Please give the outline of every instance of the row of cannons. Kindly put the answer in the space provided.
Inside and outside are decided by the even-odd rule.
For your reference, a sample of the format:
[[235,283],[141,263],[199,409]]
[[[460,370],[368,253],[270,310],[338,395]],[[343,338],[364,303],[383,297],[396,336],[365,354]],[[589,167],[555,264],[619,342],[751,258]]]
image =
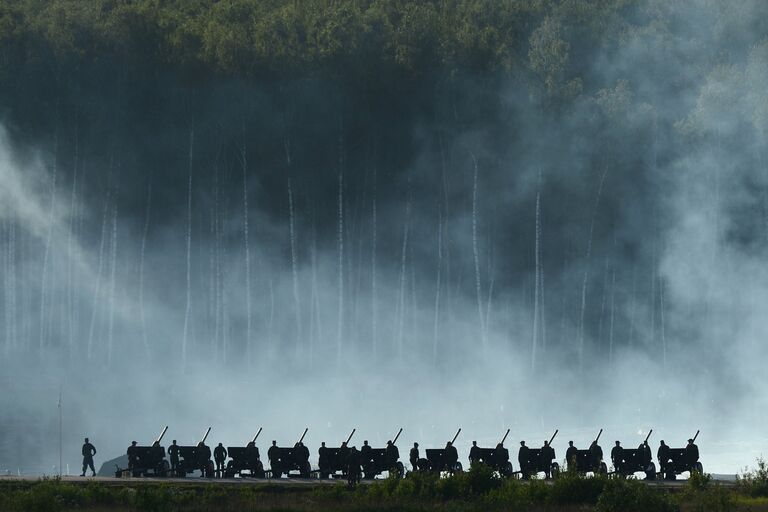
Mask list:
[[[309,449],[303,444],[308,428],[292,447],[279,447],[274,440],[267,453],[270,469],[265,469],[256,443],[262,429],[244,446],[223,447],[221,443],[212,451],[205,443],[212,427],[207,429],[200,442],[193,446],[169,445],[167,452],[161,443],[168,426],[150,446],[139,446],[135,441],[128,449],[128,468],[117,468],[116,476],[185,477],[199,471],[201,477],[246,478],[345,478],[354,483],[362,478],[372,479],[385,473],[405,478],[407,470],[401,461],[396,443],[403,429],[383,448],[372,448],[366,440],[360,449],[349,445],[355,430],[337,447],[326,447],[324,441],[318,452],[318,469],[311,468]],[[611,472],[598,442],[603,431],[602,428],[588,449],[578,449],[570,441],[566,456],[567,470],[581,474],[608,475],[627,477],[642,473],[647,480],[663,479],[674,480],[679,474],[703,471],[695,441],[699,432],[682,448],[671,448],[662,441],[657,454],[658,472],[648,442],[653,430],[637,448],[622,448],[618,440],[610,453]],[[479,447],[474,441],[469,453],[469,465],[484,464],[503,477],[528,479],[543,474],[546,478],[557,477],[561,471],[552,444],[558,431],[540,448],[529,448],[522,440],[518,453],[518,470],[514,470],[505,442],[510,429],[495,447]],[[410,451],[409,460],[412,471],[449,474],[464,471],[454,444],[460,433],[459,428],[456,434],[443,448],[424,450],[424,458],[420,455],[417,442]]]

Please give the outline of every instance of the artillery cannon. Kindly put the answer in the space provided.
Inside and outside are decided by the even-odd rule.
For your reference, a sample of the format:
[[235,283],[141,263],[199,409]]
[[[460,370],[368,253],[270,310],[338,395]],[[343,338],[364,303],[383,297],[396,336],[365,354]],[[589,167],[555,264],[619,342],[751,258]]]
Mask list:
[[[558,476],[560,471],[560,465],[555,461],[543,456],[543,448],[528,448],[528,456],[524,466],[520,468],[524,478],[526,478],[532,474],[536,474],[543,471],[546,474],[551,474],[553,478]],[[551,447],[552,442],[558,433],[557,428],[547,444]]]
[[[128,469],[132,477],[152,476],[157,477],[166,477],[171,466],[165,458],[166,453],[164,447],[159,444],[168,429],[166,425],[158,437],[150,446],[132,446],[128,452],[133,454],[134,461],[131,465],[130,461],[131,457],[129,455],[129,467]],[[118,468],[115,475],[118,477],[123,476],[124,470]]]
[[[694,461],[689,458],[688,450],[685,448],[669,448],[669,457],[665,464],[660,460],[659,462],[662,467],[664,474],[660,475],[663,478],[669,480],[675,480],[677,476],[687,471],[688,472],[696,471],[703,474],[703,466],[698,460]],[[700,432],[698,430],[692,439],[694,443]]]
[[[603,431],[601,428],[589,449],[576,451],[575,462],[575,470],[582,475],[591,472],[594,474],[600,474],[604,475],[608,473],[607,465],[602,458],[602,450],[597,443]],[[569,468],[572,461],[568,460]]]
[[201,476],[212,478],[214,475],[214,466],[211,457],[211,451],[209,447],[205,445],[205,441],[210,433],[211,427],[208,427],[200,442],[193,446],[179,446],[179,454],[180,460],[176,472],[176,476],[181,477],[185,477],[197,470],[201,471]]
[[509,452],[503,445],[508,436],[510,429],[508,429],[499,444],[494,448],[477,448],[477,462],[482,463],[494,470],[498,472],[500,476],[504,477],[513,475],[514,473],[512,464],[509,459]]
[[265,478],[265,471],[260,456],[258,448],[255,444],[257,439],[262,431],[261,427],[256,434],[248,444],[244,447],[227,447],[227,453],[231,460],[228,461],[224,474],[225,478],[231,478],[235,476],[243,477],[248,476],[258,478]]
[[361,459],[364,477],[367,479],[373,479],[387,470],[390,474],[395,474],[402,478],[405,474],[405,469],[403,464],[399,460],[399,452],[395,446],[403,429],[401,427],[391,444],[394,448],[389,448],[390,454],[387,453],[388,448],[372,448],[365,453],[361,449]]
[[319,476],[324,479],[337,477],[346,478],[348,471],[348,461],[350,449],[348,445],[357,429],[353,429],[346,441],[342,442],[341,446],[333,448],[326,447],[322,459],[319,470]]
[[452,473],[463,471],[463,466],[458,460],[458,456],[454,444],[461,431],[460,427],[452,440],[446,444],[446,448],[436,449],[425,449],[426,458],[418,460],[418,469],[427,471],[440,472],[446,471]]
[[624,476],[631,476],[638,472],[646,473],[646,480],[655,480],[656,476],[656,467],[652,460],[652,455],[649,448],[646,448],[648,440],[653,432],[652,428],[648,433],[643,443],[637,448],[623,448],[621,460],[617,464],[614,460],[614,472],[619,475]]
[[[303,444],[303,440],[308,430],[307,427],[298,442],[292,447],[282,447],[272,446],[268,452],[271,467],[270,474],[272,478],[281,478],[284,474],[288,477],[294,477],[309,478],[311,474],[311,467],[309,461],[309,451]],[[299,472],[297,475],[291,472]]]

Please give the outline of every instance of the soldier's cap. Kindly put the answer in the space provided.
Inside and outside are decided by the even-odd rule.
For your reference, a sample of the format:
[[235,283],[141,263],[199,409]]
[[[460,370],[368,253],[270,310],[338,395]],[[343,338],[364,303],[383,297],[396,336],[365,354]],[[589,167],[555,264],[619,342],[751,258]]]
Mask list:
[[693,439],[688,439],[689,444],[690,443],[693,443]]
[[133,445],[137,444],[137,441],[132,441],[132,444],[135,444]]
[[520,441],[521,446],[522,445],[525,445],[525,441]]
[[664,440],[662,440],[661,439],[660,444],[664,444]]
[[569,444],[573,444],[573,441],[569,441]]

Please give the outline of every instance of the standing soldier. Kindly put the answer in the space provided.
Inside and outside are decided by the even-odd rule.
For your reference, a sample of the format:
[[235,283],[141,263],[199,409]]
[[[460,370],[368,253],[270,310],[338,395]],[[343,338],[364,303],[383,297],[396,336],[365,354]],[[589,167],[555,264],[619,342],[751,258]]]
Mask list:
[[217,477],[222,478],[225,467],[224,463],[228,455],[227,450],[223,446],[221,442],[214,450],[214,457],[216,464],[216,473]]
[[201,477],[210,477],[211,455],[211,449],[203,442],[198,443],[196,452],[198,461],[198,467],[201,472]]
[[458,460],[458,453],[456,448],[452,444],[452,442],[448,441],[445,448],[445,457],[446,469],[452,473],[453,473],[456,468]]
[[552,461],[556,458],[554,450],[549,444],[549,441],[545,440],[543,446],[540,450],[540,463],[547,479],[551,479],[551,467]]
[[529,477],[529,461],[530,455],[529,448],[525,445],[525,441],[520,441],[521,446],[518,453],[518,461],[521,471],[523,479],[527,480]]
[[326,446],[325,442],[322,442],[320,447],[318,451],[319,458],[318,463],[321,475],[325,475],[330,473],[329,463],[328,458],[328,449]]
[[577,459],[576,461],[578,449],[574,446],[573,441],[569,441],[569,447],[566,452],[566,457],[567,467],[569,472],[575,472],[577,469]]
[[364,443],[360,450],[360,454],[361,462],[363,469],[367,472],[369,472],[372,465],[372,449],[369,444],[368,440],[364,440]]
[[652,461],[652,452],[646,440],[641,444],[639,448],[642,458],[643,466],[645,469],[649,468]]
[[614,446],[611,451],[611,460],[613,464],[615,472],[620,473],[622,469],[623,463],[623,449],[620,444],[620,441],[616,440]]
[[268,450],[268,458],[270,462],[270,466],[272,470],[273,476],[282,476],[278,474],[282,471],[280,467],[279,460],[279,450],[276,444],[276,440],[272,440],[272,446]]
[[92,472],[92,476],[95,477],[96,475],[94,465],[93,457],[97,452],[94,446],[90,443],[88,438],[84,438],[84,443],[82,447],[83,465],[82,474],[79,476],[84,477],[86,472],[87,468],[90,468]]
[[179,454],[180,450],[176,440],[172,440],[172,444],[168,449],[168,453],[170,457],[171,471],[174,476],[178,476],[177,472],[179,464]]
[[498,469],[499,473],[503,476],[510,476],[505,473],[507,469],[509,461],[509,454],[508,450],[504,448],[503,443],[498,443],[492,454],[493,460],[495,465]]
[[166,453],[164,448],[160,444],[160,442],[156,440],[153,443],[150,450],[151,456],[151,467],[154,468],[155,474],[158,475],[159,474],[165,476],[165,467],[164,461]]
[[256,446],[254,441],[250,441],[247,445],[245,451],[245,457],[252,476],[263,477],[260,458],[259,450]]
[[409,460],[411,464],[414,472],[418,470],[419,452],[419,446],[417,442],[415,442],[409,453]]
[[589,448],[590,458],[593,470],[596,474],[599,470],[600,472],[601,463],[603,460],[603,452],[601,447],[597,443],[597,441],[593,441]]
[[664,440],[660,440],[660,445],[657,451],[657,456],[660,467],[660,471],[663,479],[667,477],[667,472],[668,464],[670,456],[670,450],[669,446],[665,444]]
[[137,442],[132,440],[131,446],[129,446],[127,450],[128,462],[128,469],[133,471],[135,467],[138,460],[137,449]]
[[469,457],[470,467],[474,466],[476,463],[480,462],[480,449],[477,445],[477,441],[473,441],[472,446],[469,453]]
[[396,468],[399,457],[399,451],[397,447],[393,443],[391,440],[387,440],[387,445],[385,451],[385,456],[386,460],[387,468],[390,471]]
[[697,469],[697,464],[699,460],[699,452],[698,448],[693,439],[689,439],[687,445],[685,449],[685,456],[688,467],[691,474]]

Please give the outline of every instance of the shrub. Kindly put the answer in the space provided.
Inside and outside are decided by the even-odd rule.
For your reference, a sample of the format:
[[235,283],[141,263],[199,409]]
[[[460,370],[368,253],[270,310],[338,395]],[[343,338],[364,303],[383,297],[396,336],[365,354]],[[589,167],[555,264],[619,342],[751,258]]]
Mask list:
[[603,477],[586,478],[574,472],[569,472],[563,474],[555,480],[550,490],[550,503],[561,505],[572,504],[596,504],[603,491],[607,479]]
[[758,457],[757,462],[757,468],[750,472],[746,472],[742,475],[738,477],[737,481],[739,489],[743,493],[753,497],[768,497],[768,465],[764,459]]
[[635,480],[619,479],[611,479],[606,481],[602,493],[597,501],[597,512],[645,512],[649,511],[660,512],[671,512],[678,509],[668,494]]

